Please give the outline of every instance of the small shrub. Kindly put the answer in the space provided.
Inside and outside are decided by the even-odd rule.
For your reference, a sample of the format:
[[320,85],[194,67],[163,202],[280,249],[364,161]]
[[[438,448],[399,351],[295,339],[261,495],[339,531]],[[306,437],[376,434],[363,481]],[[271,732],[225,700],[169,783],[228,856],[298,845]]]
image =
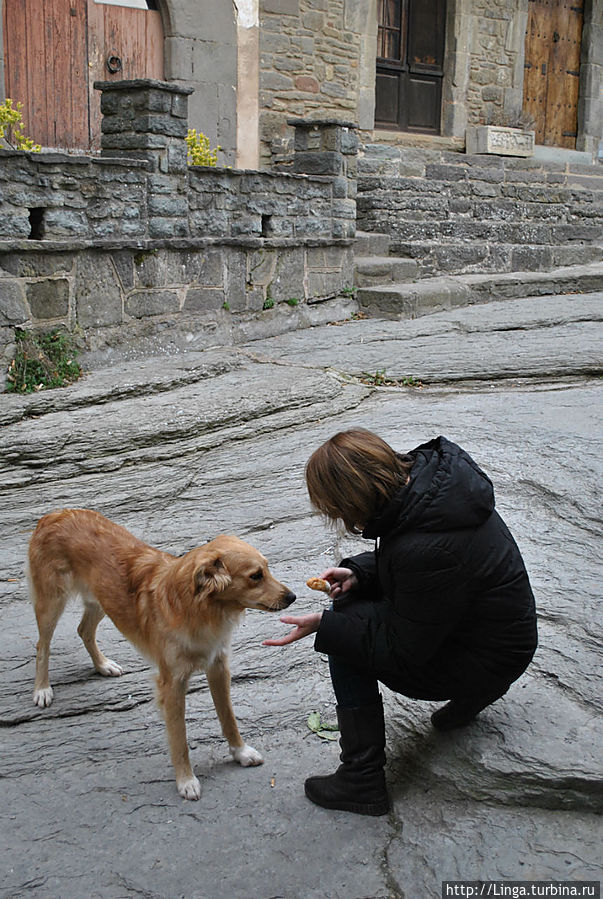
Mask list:
[[263,305],[263,310],[268,310],[273,308],[275,304],[275,302],[273,298],[269,297],[267,297]]
[[6,392],[11,393],[28,394],[39,390],[66,386],[79,378],[81,374],[81,368],[76,359],[78,352],[71,335],[58,329],[45,334],[35,334],[17,328],[15,332],[16,348],[15,355],[8,368]]
[[185,139],[188,149],[187,160],[189,165],[209,166],[213,167],[217,166],[217,156],[222,147],[218,146],[212,150],[210,147],[210,139],[201,132],[197,133],[196,129],[189,129]]
[[22,103],[18,102],[14,107],[12,99],[8,98],[0,106],[0,146],[3,141],[8,146],[13,149],[35,152],[41,152],[41,146],[35,143],[31,138],[25,137],[22,131],[24,124],[22,120]]
[[290,298],[285,301],[290,307],[294,307],[300,304],[301,300],[298,298]]

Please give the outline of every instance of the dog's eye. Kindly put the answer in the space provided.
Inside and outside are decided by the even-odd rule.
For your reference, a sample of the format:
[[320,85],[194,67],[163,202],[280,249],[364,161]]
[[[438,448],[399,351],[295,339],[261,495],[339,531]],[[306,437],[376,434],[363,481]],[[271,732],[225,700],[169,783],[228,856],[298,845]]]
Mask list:
[[255,581],[261,581],[263,578],[263,572],[261,571],[257,571],[250,575],[250,578]]

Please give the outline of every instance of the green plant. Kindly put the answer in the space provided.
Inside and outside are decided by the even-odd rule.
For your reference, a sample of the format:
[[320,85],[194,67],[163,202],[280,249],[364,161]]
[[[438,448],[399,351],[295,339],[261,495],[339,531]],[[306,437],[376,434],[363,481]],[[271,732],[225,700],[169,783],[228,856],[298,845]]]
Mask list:
[[11,148],[21,150],[33,152],[41,152],[41,146],[35,143],[31,138],[25,137],[22,130],[24,126],[22,119],[22,103],[18,102],[14,107],[12,99],[8,98],[0,105],[0,143],[3,142]]
[[354,286],[347,286],[341,289],[341,295],[352,297],[356,295],[358,288]]
[[359,378],[361,382],[371,386],[382,387],[380,386],[399,387],[411,387],[420,388],[424,386],[421,381],[413,376],[406,376],[396,379],[387,377],[385,368],[382,370],[376,370],[374,374],[366,372],[362,372]]
[[228,302],[229,301],[224,301],[222,308],[225,311],[230,311],[230,306]]
[[71,335],[61,330],[56,330],[43,334],[36,334],[16,328],[15,333],[16,348],[14,357],[8,368],[6,392],[26,394],[45,389],[66,386],[79,378],[81,374],[81,368],[76,359],[78,351]]
[[268,310],[273,308],[275,304],[275,302],[273,298],[269,297],[267,297],[263,304],[263,310]]
[[201,132],[197,133],[196,129],[189,129],[185,141],[188,147],[187,160],[189,165],[209,166],[213,167],[217,166],[217,156],[222,147],[218,146],[212,150],[210,146],[209,138]]
[[285,301],[289,306],[294,307],[300,304],[301,300],[298,298],[290,298]]

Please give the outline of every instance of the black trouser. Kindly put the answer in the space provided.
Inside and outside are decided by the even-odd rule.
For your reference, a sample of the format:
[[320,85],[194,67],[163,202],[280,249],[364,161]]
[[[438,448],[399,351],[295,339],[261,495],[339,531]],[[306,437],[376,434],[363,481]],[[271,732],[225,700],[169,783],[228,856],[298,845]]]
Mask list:
[[[379,681],[396,692],[414,699],[443,701],[452,699],[470,702],[474,700],[488,704],[503,696],[512,684],[526,669],[532,657],[533,652],[527,652],[524,660],[519,661],[510,668],[507,676],[500,676],[486,670],[478,659],[461,647],[440,651],[426,666],[400,665],[396,672],[362,669],[354,666],[353,662],[340,656],[329,656],[330,674],[338,706],[342,708],[352,708],[373,703],[379,696]],[[334,605],[334,610],[342,614],[349,612],[360,617],[372,617],[373,603],[359,600]]]

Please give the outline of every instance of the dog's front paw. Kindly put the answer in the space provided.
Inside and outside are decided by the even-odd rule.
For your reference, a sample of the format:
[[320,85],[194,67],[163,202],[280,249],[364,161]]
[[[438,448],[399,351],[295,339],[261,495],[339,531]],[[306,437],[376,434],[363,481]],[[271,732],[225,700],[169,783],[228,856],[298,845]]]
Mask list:
[[122,667],[114,661],[108,658],[98,665],[96,669],[101,675],[109,677],[115,677],[120,676],[124,673]]
[[194,775],[193,777],[177,783],[178,791],[183,798],[187,800],[198,800],[201,796],[201,785],[198,779]]
[[33,696],[33,701],[35,705],[41,708],[49,707],[51,705],[53,698],[53,690],[51,686],[47,686],[49,687],[35,690]]
[[255,766],[263,764],[263,759],[259,752],[252,747],[246,744],[241,747],[229,747],[233,758],[241,765],[245,767],[251,766]]

